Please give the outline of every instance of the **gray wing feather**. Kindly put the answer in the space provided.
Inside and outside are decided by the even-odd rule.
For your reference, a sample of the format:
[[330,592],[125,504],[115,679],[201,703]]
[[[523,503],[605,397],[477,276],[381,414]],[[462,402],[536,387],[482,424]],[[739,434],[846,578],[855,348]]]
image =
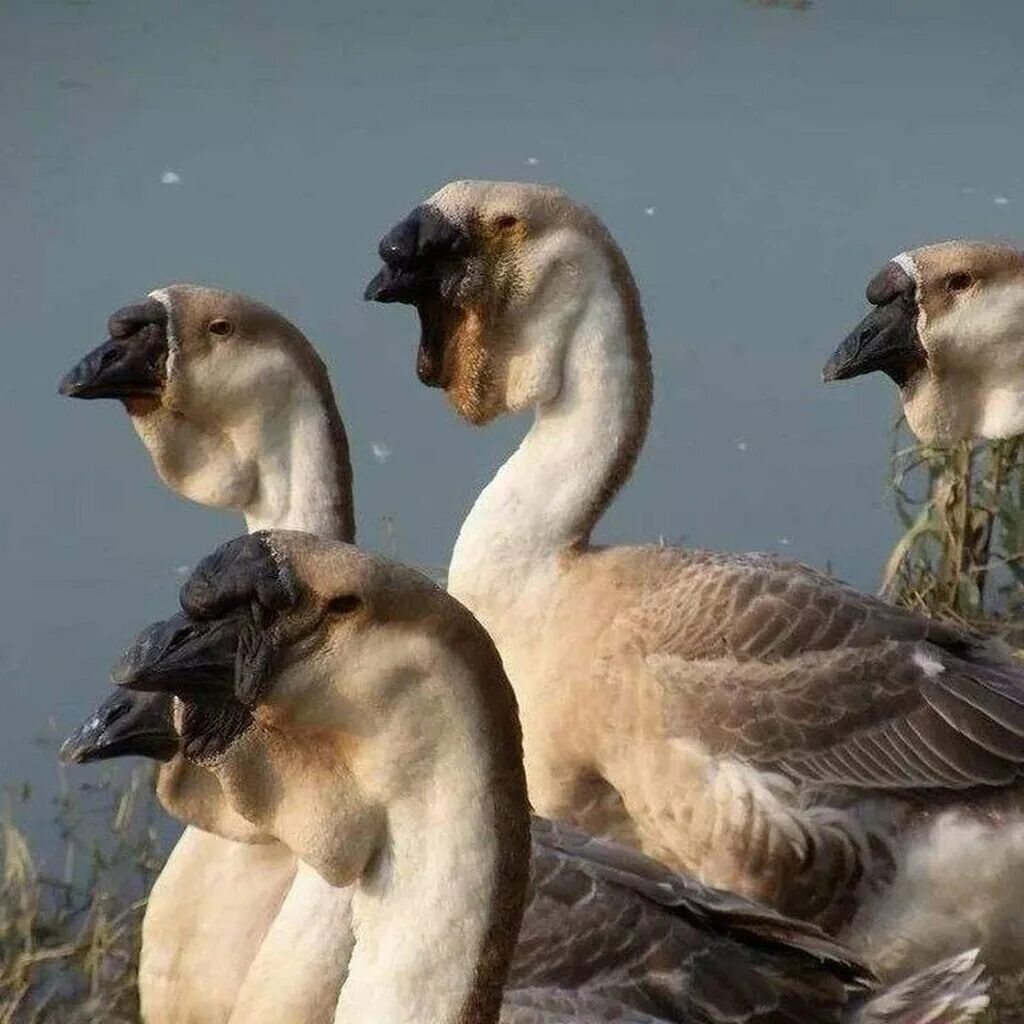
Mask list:
[[650,587],[612,624],[615,645],[626,643],[641,654],[661,695],[669,735],[697,737],[712,753],[735,756],[794,777],[854,787],[889,790],[961,789],[1010,785],[1024,770],[1024,664],[960,627],[930,619],[858,592],[806,567],[761,556],[734,556],[697,552],[648,553],[658,564]]

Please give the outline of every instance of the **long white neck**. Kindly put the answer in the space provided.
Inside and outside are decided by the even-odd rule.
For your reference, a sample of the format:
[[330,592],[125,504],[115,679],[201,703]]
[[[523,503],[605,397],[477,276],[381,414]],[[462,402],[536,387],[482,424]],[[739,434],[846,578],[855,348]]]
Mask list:
[[623,294],[624,285],[615,281],[610,271],[597,286],[567,346],[561,389],[553,399],[537,407],[533,424],[521,444],[478,497],[461,529],[450,561],[448,590],[474,610],[496,597],[495,590],[507,590],[510,580],[526,578],[538,568],[549,567],[566,548],[586,546],[594,526],[630,472],[647,430],[651,398],[651,371],[643,323],[635,293]]
[[[381,852],[356,886],[352,906],[356,944],[335,1016],[335,1024],[494,1024],[498,1018],[502,990],[519,929],[529,862],[529,831],[526,793],[514,706],[504,678],[501,693],[491,694],[496,709],[451,709],[444,713],[443,739],[429,765],[415,765],[399,799],[388,803],[387,836]],[[463,688],[450,675],[444,683],[455,693]]]
[[[383,823],[374,827],[374,846],[357,855],[365,860],[352,897],[352,928],[356,939],[334,1020],[339,1024],[496,1024],[524,904],[530,857],[528,802],[515,700],[496,651],[475,624],[458,658],[446,658],[427,674],[418,673],[388,710],[382,729],[361,742],[350,763],[356,790],[383,810]],[[331,805],[330,789],[308,776],[308,762],[302,761],[305,821],[315,820],[305,855],[317,857],[316,847],[346,858],[359,830],[344,804]],[[281,793],[289,800],[287,780]],[[333,824],[336,834],[324,839]]]
[[346,976],[349,959],[354,942],[351,924],[351,890],[333,887],[301,861],[285,899],[266,935],[240,990],[230,1017],[233,1024],[275,1021],[325,1021],[330,1019]]
[[256,467],[256,487],[251,501],[243,510],[248,532],[267,528],[301,530],[327,538],[351,542],[355,534],[352,509],[351,474],[347,441],[337,412],[311,384],[295,388],[291,403],[275,416],[255,418],[234,441],[241,451],[248,454]]

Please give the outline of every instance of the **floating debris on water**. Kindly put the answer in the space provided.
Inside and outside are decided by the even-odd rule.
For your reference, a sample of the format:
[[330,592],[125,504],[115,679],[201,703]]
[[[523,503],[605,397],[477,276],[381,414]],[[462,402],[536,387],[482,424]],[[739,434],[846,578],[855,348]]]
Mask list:
[[172,170],[167,170],[162,173],[160,179],[161,183],[168,185],[176,185],[181,184],[181,178],[179,174]]
[[808,12],[813,6],[813,0],[747,0],[747,2],[757,7],[782,9],[799,12]]
[[377,462],[383,464],[390,458],[392,451],[389,446],[381,442],[375,442],[370,445],[372,453]]

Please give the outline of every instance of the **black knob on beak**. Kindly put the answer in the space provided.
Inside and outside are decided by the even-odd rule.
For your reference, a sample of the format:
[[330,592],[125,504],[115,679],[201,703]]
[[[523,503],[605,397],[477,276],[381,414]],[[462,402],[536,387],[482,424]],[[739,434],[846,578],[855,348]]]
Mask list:
[[885,305],[902,295],[912,299],[915,291],[915,283],[908,273],[896,261],[890,260],[875,276],[869,283],[866,290],[866,298],[872,305],[879,306]]
[[414,211],[411,215],[391,229],[380,241],[378,251],[382,260],[389,266],[408,267],[414,263],[417,255],[421,220],[418,211]]
[[379,242],[378,251],[384,265],[367,286],[363,297],[370,301],[416,303],[428,294],[438,294],[444,276],[452,273],[457,259],[470,251],[470,239],[467,233],[430,206],[420,206],[390,230]]
[[443,215],[428,207],[419,207],[394,227],[381,239],[378,249],[381,258],[390,268],[411,269],[433,259],[442,259],[461,255],[468,251],[470,241],[465,233]]
[[108,321],[108,331],[110,338],[117,340],[132,337],[140,328],[150,325],[167,325],[167,311],[163,304],[153,298],[146,301],[121,308],[111,315]]

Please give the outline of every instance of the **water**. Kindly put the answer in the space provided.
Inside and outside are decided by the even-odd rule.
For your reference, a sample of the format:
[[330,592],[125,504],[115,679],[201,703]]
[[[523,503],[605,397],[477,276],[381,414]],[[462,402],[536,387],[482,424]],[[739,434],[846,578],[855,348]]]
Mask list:
[[58,732],[76,723],[105,691],[108,666],[140,625],[173,609],[180,571],[240,528],[232,517],[192,507],[162,489],[119,407],[58,399],[55,383],[76,357],[102,340],[107,314],[164,282],[187,279],[246,291],[282,309],[316,341],[330,363],[353,444],[361,541],[426,565],[444,564],[462,515],[522,428],[517,422],[474,433],[413,378],[414,314],[361,303],[378,236],[417,200],[454,176],[555,181],[599,210],[625,249],[644,294],[658,377],[653,431],[638,472],[600,530],[600,539],[665,539],[728,549],[777,549],[873,588],[896,529],[883,489],[893,394],[879,379],[826,390],[818,381],[821,363],[863,310],[862,288],[879,263],[905,246],[955,235],[1014,237],[1024,202],[1021,51],[1024,6],[1013,0],[965,4],[956,0],[818,0],[805,12],[722,1],[646,3],[452,0],[440,5],[299,0],[271,7],[234,0],[146,6],[124,0],[8,0],[2,18],[0,135],[3,507],[0,783],[26,779],[47,794],[55,787],[54,753],[32,742],[51,717]]

